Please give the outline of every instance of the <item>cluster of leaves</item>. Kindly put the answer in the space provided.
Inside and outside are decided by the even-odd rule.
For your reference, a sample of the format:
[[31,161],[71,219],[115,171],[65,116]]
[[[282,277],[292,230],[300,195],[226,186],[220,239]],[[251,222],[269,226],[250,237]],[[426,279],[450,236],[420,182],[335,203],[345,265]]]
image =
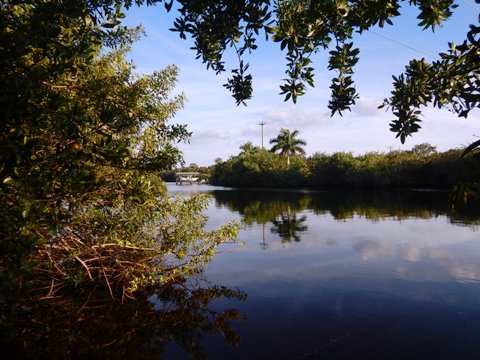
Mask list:
[[[217,73],[225,71],[225,65],[223,57],[227,47],[233,47],[239,58],[239,68],[232,70],[233,76],[225,85],[232,93],[238,105],[251,97],[252,89],[251,75],[245,73],[249,66],[241,60],[242,54],[257,49],[256,38],[262,30],[266,37],[271,32],[270,25],[272,16],[269,0],[244,1],[228,0],[219,1],[207,0],[177,0],[179,16],[175,20],[171,30],[177,32],[182,39],[186,39],[187,35],[193,39],[194,43],[193,49],[197,51],[196,58],[201,60],[210,68]],[[167,9],[171,9],[171,1]]]
[[297,187],[302,186],[308,170],[305,161],[299,157],[292,157],[289,165],[282,155],[275,154],[264,149],[259,149],[255,151],[241,154],[221,163],[216,164],[213,168],[210,180],[211,184],[216,185],[250,187]]
[[353,43],[345,43],[330,52],[331,55],[328,68],[330,70],[338,70],[339,74],[338,76],[332,79],[332,84],[330,88],[332,91],[331,99],[328,106],[334,116],[335,112],[337,112],[341,115],[343,110],[350,110],[350,107],[355,104],[355,101],[358,97],[356,90],[353,85],[351,74],[353,74],[353,67],[358,61],[359,49],[352,49]]
[[279,42],[282,50],[287,49],[287,75],[286,84],[281,86],[281,94],[285,94],[286,101],[291,98],[295,104],[297,96],[304,95],[307,85],[314,87],[314,70],[312,63],[311,56],[320,50],[327,50],[333,41],[336,45],[334,49],[330,51],[328,70],[337,70],[340,74],[331,81],[332,99],[329,104],[332,114],[349,109],[357,96],[351,77],[353,67],[357,61],[358,49],[352,49],[352,43],[345,43],[351,36],[353,28],[343,21],[350,9],[346,1],[308,1],[284,1],[278,2],[277,12],[278,25],[275,29],[273,40]]
[[0,264],[0,302],[3,311],[14,311],[6,305],[20,305],[19,299],[54,299],[76,288],[81,295],[96,292],[115,299],[127,299],[146,286],[164,283],[199,272],[201,267],[214,252],[215,245],[234,236],[237,229],[233,224],[212,232],[203,230],[206,221],[202,213],[209,199],[168,199],[164,185],[155,172],[171,169],[182,160],[175,143],[187,140],[190,134],[184,125],[169,124],[170,120],[183,105],[184,95],[172,95],[178,68],[171,66],[150,75],[136,76],[133,65],[124,58],[132,42],[139,37],[141,30],[121,27],[123,1],[4,1],[0,8],[0,105],[3,109],[0,115]]
[[297,138],[299,131],[295,130],[291,131],[287,129],[281,129],[279,134],[277,137],[270,140],[270,144],[274,144],[273,145],[270,151],[275,152],[279,152],[283,156],[287,157],[287,166],[291,165],[290,164],[290,156],[305,155],[305,151],[302,147],[307,145],[306,141],[302,139]]
[[[307,86],[314,86],[314,69],[311,56],[320,51],[330,51],[328,69],[339,72],[332,80],[329,107],[333,115],[350,109],[358,96],[352,79],[353,69],[358,60],[359,49],[355,48],[351,40],[354,33],[361,33],[375,26],[382,27],[393,24],[392,19],[400,15],[401,1],[370,0],[364,1],[330,0],[326,1],[298,0],[264,1],[184,1],[177,1],[179,15],[175,20],[173,29],[185,40],[188,34],[194,41],[193,49],[197,51],[197,56],[217,73],[225,71],[224,54],[228,47],[233,47],[238,55],[240,67],[232,71],[234,75],[225,85],[232,93],[238,105],[252,96],[252,80],[242,59],[244,53],[257,49],[256,38],[262,31],[267,39],[272,35],[272,40],[279,43],[287,61],[285,83],[279,87],[286,101],[290,99],[294,102],[306,92]],[[478,107],[478,30],[477,26],[472,25],[463,45],[451,44],[448,53],[440,55],[442,60],[428,66],[424,60],[413,60],[407,68],[406,75],[395,78],[395,90],[386,102],[392,107],[396,119],[392,124],[392,130],[398,133],[402,141],[418,129],[418,112],[414,109],[431,101],[437,106],[449,104],[461,116],[466,116],[472,108]],[[428,0],[412,0],[407,3],[419,9],[418,26],[433,31],[451,16],[457,6],[453,0],[432,1]],[[173,7],[173,0],[166,4],[168,11]]]
[[440,108],[447,106],[461,117],[467,117],[470,111],[480,106],[480,41],[479,37],[480,31],[480,25],[470,25],[470,30],[467,34],[467,39],[461,44],[449,43],[449,50],[445,53],[440,54],[440,60],[429,63],[424,59],[411,61],[405,69],[405,73],[394,78],[394,89],[390,98],[385,99],[383,106],[390,106],[396,118],[391,124],[391,130],[397,134],[403,144],[406,138],[419,130],[420,126],[421,107],[430,104]]
[[356,156],[350,153],[340,152],[331,154],[317,153],[305,158],[300,156],[292,157],[292,165],[288,166],[282,156],[260,149],[242,153],[214,166],[211,178],[211,182],[216,185],[255,187],[377,187],[383,188],[388,187],[409,187],[450,188],[461,182],[475,181],[478,176],[479,170],[474,157],[467,158],[460,160],[461,150],[455,150],[439,153],[430,144],[421,144],[416,146],[410,151],[394,151],[387,153],[374,152]]

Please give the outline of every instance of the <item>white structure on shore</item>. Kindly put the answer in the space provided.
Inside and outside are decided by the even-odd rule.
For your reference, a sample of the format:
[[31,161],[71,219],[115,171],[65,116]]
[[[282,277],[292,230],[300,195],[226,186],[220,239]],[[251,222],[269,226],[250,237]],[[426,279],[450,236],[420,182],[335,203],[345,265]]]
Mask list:
[[176,175],[176,184],[177,184],[181,185],[185,183],[189,184],[196,183],[200,183],[200,176],[199,178],[200,173],[198,172],[177,172]]

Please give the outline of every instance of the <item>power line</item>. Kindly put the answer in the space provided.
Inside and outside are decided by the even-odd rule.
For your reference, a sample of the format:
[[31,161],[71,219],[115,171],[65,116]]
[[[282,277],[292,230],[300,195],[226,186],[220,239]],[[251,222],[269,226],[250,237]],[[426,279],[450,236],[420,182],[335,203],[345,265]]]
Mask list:
[[424,55],[430,57],[430,58],[434,58],[437,56],[434,56],[423,51],[417,49],[407,44],[397,40],[389,37],[385,35],[378,33],[372,30],[366,30],[373,34],[385,39],[393,42],[404,47]]
[[[370,30],[366,30],[373,34],[402,46],[411,50],[429,57],[434,59],[438,57],[431,54],[425,52],[407,44],[403,42],[390,37],[376,32],[377,31]],[[463,0],[464,3],[473,8],[477,10],[480,8],[480,6],[477,2],[473,2],[470,0]]]

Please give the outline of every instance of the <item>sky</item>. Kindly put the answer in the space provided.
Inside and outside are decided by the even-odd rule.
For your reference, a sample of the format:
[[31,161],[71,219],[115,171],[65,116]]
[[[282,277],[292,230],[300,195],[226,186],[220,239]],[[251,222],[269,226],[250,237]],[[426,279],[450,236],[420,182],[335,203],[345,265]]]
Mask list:
[[[441,151],[466,146],[480,137],[480,110],[473,110],[467,119],[461,118],[445,109],[426,108],[419,132],[408,138],[403,145],[389,129],[389,124],[393,119],[393,114],[377,108],[392,89],[392,75],[399,75],[411,59],[424,57],[429,61],[437,59],[439,52],[446,52],[449,42],[461,43],[465,38],[469,24],[478,23],[479,6],[472,0],[462,0],[451,18],[433,33],[416,26],[418,11],[405,4],[406,8],[401,10],[402,15],[393,20],[394,25],[366,32],[354,38],[354,45],[360,48],[360,59],[354,70],[353,78],[360,97],[351,112],[331,117],[328,107],[330,79],[336,74],[327,70],[328,52],[320,52],[312,58],[315,69],[315,87],[308,89],[307,94],[299,98],[296,103],[284,102],[279,87],[285,77],[286,61],[277,43],[269,42],[259,42],[259,49],[244,59],[249,62],[253,80],[253,98],[247,102],[247,106],[237,106],[229,91],[222,86],[230,73],[217,75],[199,60],[195,59],[196,52],[190,49],[191,41],[179,39],[178,33],[170,32],[176,13],[167,14],[163,6],[132,8],[127,13],[125,24],[132,26],[142,24],[147,34],[134,45],[130,57],[133,61],[139,74],[148,74],[174,63],[180,69],[176,92],[185,94],[187,101],[184,108],[172,119],[170,123],[186,124],[193,135],[188,143],[178,145],[184,154],[185,165],[194,163],[200,166],[211,166],[218,157],[224,160],[240,152],[239,147],[249,141],[260,147],[262,143],[261,121],[267,123],[263,128],[263,141],[265,148],[270,148],[269,140],[275,137],[282,128],[299,130],[299,137],[307,141],[306,152],[308,157],[317,152],[330,154],[339,151],[361,154],[374,151],[408,150],[417,144],[428,142]],[[234,68],[237,64],[234,53],[227,53],[225,57],[227,68]]]

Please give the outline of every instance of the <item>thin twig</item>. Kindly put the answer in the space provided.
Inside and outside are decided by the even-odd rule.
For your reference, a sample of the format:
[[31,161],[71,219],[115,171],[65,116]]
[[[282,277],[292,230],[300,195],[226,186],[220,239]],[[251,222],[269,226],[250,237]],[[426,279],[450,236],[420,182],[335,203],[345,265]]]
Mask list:
[[99,256],[97,257],[96,257],[84,260],[85,263],[94,261],[98,260],[102,260],[110,258],[109,256]]
[[[79,235],[78,231],[77,231],[68,227],[69,228],[67,228],[72,235],[74,235],[74,237],[72,237],[72,240],[77,242],[84,246],[85,245],[84,243],[85,239]],[[83,241],[81,241],[82,239]]]
[[88,297],[81,307],[78,309],[77,313],[80,314],[81,314],[81,312],[85,309],[87,305],[90,301],[90,300],[92,293],[93,292],[89,292]]
[[114,299],[115,299],[114,295],[112,290],[107,276],[104,270],[104,268],[102,265],[102,271],[106,281],[107,285],[109,289],[110,294],[113,300]]
[[50,255],[50,254],[47,250],[46,253],[49,259],[52,264],[57,270],[61,275],[65,276],[68,274],[62,270],[56,263],[52,258]]
[[126,246],[120,245],[113,243],[107,243],[109,244],[95,245],[91,247],[92,249],[110,247],[117,247],[121,249],[137,250],[144,251],[156,251],[156,249],[154,248],[146,248],[131,246]]
[[93,282],[93,278],[90,272],[88,267],[85,262],[81,260],[78,256],[75,256],[75,260],[76,258],[82,265],[86,270],[88,275],[91,281],[92,280]]
[[53,291],[54,283],[55,279],[53,277],[52,280],[49,292],[47,295],[48,296],[50,296],[51,295]]
[[37,298],[37,300],[44,300],[59,299],[63,298],[63,295],[55,296],[47,296],[49,295]]

